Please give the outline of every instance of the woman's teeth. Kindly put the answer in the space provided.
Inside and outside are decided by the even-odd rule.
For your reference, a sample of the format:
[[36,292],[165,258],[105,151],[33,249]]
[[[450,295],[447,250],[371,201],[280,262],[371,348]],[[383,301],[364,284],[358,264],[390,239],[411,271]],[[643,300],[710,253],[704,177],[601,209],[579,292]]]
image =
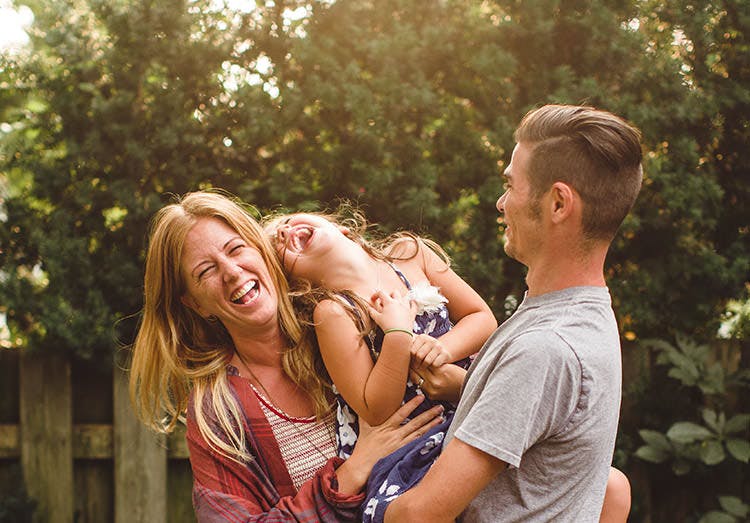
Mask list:
[[252,290],[257,286],[257,280],[251,280],[244,285],[236,291],[231,295],[230,300],[234,303],[238,304],[243,303],[243,298]]

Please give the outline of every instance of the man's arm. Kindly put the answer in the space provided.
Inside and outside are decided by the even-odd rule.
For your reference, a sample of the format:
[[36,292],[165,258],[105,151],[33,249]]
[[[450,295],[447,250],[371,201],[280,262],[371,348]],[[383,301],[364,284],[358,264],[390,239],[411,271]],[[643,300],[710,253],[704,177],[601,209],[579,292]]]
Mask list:
[[412,383],[419,384],[421,389],[430,399],[435,400],[447,401],[455,403],[459,401],[461,389],[467,371],[456,365],[446,364],[438,367],[430,366],[417,371],[412,368],[410,370],[410,378]]
[[453,522],[478,494],[486,486],[506,467],[506,463],[459,440],[455,437],[446,447],[441,455],[430,469],[421,482],[391,503],[385,513],[385,523],[418,522]]

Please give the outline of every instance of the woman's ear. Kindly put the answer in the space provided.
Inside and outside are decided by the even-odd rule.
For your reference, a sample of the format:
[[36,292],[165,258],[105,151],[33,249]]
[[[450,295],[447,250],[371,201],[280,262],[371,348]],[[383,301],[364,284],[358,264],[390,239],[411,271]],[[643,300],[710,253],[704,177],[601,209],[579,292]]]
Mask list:
[[183,294],[180,298],[181,303],[201,316],[200,307],[193,297],[188,294]]

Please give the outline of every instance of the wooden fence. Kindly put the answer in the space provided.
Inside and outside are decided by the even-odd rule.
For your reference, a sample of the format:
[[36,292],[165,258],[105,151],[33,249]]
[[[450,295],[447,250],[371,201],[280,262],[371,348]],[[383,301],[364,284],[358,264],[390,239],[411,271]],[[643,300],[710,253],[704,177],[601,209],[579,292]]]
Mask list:
[[157,522],[190,522],[195,520],[190,500],[192,481],[183,429],[165,439],[146,429],[135,419],[129,403],[126,374],[118,369],[106,372],[79,362],[74,363],[62,357],[48,354],[40,355],[1,350],[0,358],[0,503],[9,486],[4,484],[2,471],[20,463],[27,494],[37,502],[34,523],[76,523],[113,521],[117,523]]

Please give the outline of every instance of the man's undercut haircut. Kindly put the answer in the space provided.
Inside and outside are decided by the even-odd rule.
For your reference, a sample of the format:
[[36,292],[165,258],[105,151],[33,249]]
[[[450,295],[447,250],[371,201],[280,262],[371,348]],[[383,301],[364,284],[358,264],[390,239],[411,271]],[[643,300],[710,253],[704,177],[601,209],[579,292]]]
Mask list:
[[639,130],[619,117],[608,112],[589,107],[562,105],[547,105],[530,112],[524,117],[514,135],[516,142],[530,146],[529,177],[533,198],[538,199],[556,182],[566,183],[579,194],[583,202],[583,231],[588,239],[611,241],[623,220],[634,204],[642,182],[642,154]]

